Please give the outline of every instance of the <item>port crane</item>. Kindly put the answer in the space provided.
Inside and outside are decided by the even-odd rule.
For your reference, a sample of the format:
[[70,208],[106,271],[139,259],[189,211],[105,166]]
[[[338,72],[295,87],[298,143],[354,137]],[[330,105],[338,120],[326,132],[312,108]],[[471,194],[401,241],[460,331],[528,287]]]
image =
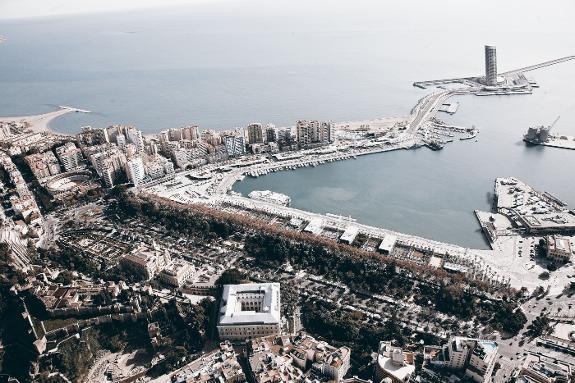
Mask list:
[[548,132],[553,128],[560,118],[560,114],[553,122],[550,126],[549,124],[548,131]]

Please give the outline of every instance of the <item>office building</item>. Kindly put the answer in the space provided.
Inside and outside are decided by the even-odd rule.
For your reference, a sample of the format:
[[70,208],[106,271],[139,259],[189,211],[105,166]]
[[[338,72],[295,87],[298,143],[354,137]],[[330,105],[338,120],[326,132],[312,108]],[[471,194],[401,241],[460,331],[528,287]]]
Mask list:
[[263,283],[257,284],[224,285],[222,300],[217,328],[221,339],[236,340],[245,340],[245,339],[279,334],[281,330],[280,319],[280,287],[279,283]]
[[570,261],[571,256],[573,251],[571,242],[569,238],[567,237],[556,235],[546,236],[545,240],[547,253],[547,258],[557,264],[562,264]]
[[496,48],[495,46],[485,45],[485,84],[491,86],[497,85],[497,67]]

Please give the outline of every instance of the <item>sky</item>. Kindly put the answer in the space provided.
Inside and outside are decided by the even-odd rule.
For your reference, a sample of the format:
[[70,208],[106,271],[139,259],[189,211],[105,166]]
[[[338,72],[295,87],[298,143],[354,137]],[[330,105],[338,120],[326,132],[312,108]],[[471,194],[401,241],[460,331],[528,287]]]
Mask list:
[[0,0],[0,19],[15,19],[35,17],[43,17],[91,13],[139,9],[185,5],[217,1],[215,0]]

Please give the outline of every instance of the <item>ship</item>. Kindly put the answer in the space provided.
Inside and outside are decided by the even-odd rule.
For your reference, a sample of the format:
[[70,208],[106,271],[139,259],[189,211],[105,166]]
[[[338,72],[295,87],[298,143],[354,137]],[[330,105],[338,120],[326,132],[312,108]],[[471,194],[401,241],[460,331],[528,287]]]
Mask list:
[[291,202],[291,198],[289,196],[279,193],[273,192],[269,190],[265,190],[261,191],[255,190],[248,194],[248,197],[252,199],[284,206],[289,206]]
[[534,127],[529,127],[527,133],[523,136],[523,140],[528,144],[533,145],[539,145],[544,143],[548,141],[550,137],[550,131],[557,122],[561,116],[558,116],[552,124],[548,126],[543,125]]

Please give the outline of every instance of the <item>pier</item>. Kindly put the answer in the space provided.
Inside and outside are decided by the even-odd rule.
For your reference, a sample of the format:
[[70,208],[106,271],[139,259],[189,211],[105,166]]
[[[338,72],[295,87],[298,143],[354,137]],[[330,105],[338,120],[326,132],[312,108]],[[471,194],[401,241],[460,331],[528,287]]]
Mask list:
[[506,72],[501,73],[501,75],[506,75],[521,72],[526,72],[535,70],[543,68],[549,66],[562,63],[565,62],[575,59],[575,55],[571,55],[573,56],[567,56],[560,58],[536,64],[521,68]]
[[[495,90],[499,89],[501,91],[507,89],[512,85],[518,85],[517,76],[523,77],[525,81],[521,81],[521,87],[529,88],[530,89],[533,83],[533,80],[529,81],[524,77],[523,73],[566,62],[575,59],[575,56],[567,56],[555,59],[508,71],[499,73],[499,76],[504,78],[504,83],[490,86],[483,83],[482,76],[428,80],[415,82],[412,85],[424,89],[428,87],[436,87],[441,85],[456,84],[460,84],[464,90],[466,86],[472,94],[473,90],[480,91],[487,88],[490,90]],[[517,94],[515,93],[498,93],[501,94]],[[490,93],[483,93],[482,95],[492,94]]]

